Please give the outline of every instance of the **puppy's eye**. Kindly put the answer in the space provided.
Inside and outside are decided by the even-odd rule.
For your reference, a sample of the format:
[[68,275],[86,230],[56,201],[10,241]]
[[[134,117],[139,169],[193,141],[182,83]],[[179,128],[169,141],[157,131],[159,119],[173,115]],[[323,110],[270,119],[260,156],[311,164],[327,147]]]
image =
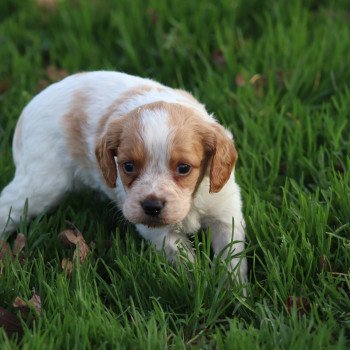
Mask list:
[[177,167],[176,172],[180,175],[185,175],[189,174],[192,168],[190,165],[186,164],[179,164]]
[[126,162],[122,164],[123,168],[125,172],[125,173],[130,174],[132,174],[136,172],[136,167],[134,163],[132,162]]

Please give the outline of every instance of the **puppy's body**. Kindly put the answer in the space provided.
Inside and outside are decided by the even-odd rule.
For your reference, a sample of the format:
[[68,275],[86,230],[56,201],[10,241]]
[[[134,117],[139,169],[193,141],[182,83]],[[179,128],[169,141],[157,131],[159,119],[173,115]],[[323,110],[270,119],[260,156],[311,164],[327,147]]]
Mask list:
[[[82,185],[88,186],[103,192],[116,203],[128,220],[135,224],[140,234],[154,243],[158,249],[164,248],[170,261],[177,257],[179,244],[183,243],[191,258],[191,248],[185,236],[202,228],[211,227],[213,251],[218,254],[224,249],[223,257],[234,250],[235,257],[231,261],[229,269],[234,269],[240,261],[240,277],[246,280],[246,260],[235,256],[244,249],[244,221],[241,210],[240,190],[235,181],[233,168],[237,157],[230,133],[221,127],[197,100],[185,91],[172,89],[153,81],[115,72],[100,71],[73,75],[49,87],[38,95],[25,107],[17,124],[13,142],[13,155],[16,167],[15,179],[2,191],[0,198],[0,237],[17,227],[27,198],[29,203],[28,216],[32,217],[56,205],[66,193]],[[232,240],[239,242],[228,248]],[[234,237],[232,237],[232,222],[234,222]]]

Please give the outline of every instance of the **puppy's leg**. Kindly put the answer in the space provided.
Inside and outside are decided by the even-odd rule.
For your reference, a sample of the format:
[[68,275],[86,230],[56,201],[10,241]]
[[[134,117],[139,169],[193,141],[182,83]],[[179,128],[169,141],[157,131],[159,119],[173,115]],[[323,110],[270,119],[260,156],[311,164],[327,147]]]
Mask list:
[[156,247],[158,251],[164,250],[169,261],[176,263],[177,258],[181,256],[181,252],[184,252],[190,261],[193,262],[195,255],[192,248],[191,243],[186,236],[177,230],[172,227],[168,226],[163,228],[153,228],[147,227],[143,225],[136,225],[138,231],[142,237],[152,242]]
[[245,237],[243,225],[240,223],[235,223],[233,228],[231,224],[225,223],[218,220],[213,220],[209,225],[211,229],[212,235],[212,245],[215,255],[221,254],[222,259],[225,259],[229,256],[233,256],[228,265],[228,269],[233,272],[238,280],[243,283],[247,281],[247,262],[245,257],[240,256],[240,255],[244,249],[244,237]]
[[194,262],[195,254],[191,243],[185,235],[179,232],[175,231],[170,231],[167,235],[164,242],[164,249],[166,253],[168,260],[175,263],[178,258],[182,256],[182,252],[189,261]]
[[71,176],[61,168],[60,169],[50,164],[47,169],[44,165],[40,165],[24,167],[18,167],[14,178],[2,191],[0,197],[0,238],[4,238],[5,234],[15,230],[19,223],[22,216],[26,200],[28,200],[28,208],[27,215],[29,219],[37,215],[42,212],[51,208],[57,204],[65,193],[70,189],[72,181]]

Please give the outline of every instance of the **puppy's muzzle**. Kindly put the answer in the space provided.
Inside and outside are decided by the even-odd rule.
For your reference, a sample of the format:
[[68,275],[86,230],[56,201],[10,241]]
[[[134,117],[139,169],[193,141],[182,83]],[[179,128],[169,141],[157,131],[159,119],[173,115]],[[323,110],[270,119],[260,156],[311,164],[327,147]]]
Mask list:
[[145,214],[150,216],[155,217],[159,216],[163,208],[165,203],[159,200],[153,200],[147,199],[143,201],[142,200],[141,205],[142,207],[145,213]]

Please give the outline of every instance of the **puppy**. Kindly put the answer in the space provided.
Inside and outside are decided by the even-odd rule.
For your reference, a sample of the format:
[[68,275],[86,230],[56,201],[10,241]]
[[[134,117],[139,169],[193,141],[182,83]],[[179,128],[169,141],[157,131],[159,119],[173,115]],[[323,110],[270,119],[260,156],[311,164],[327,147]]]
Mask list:
[[0,239],[16,228],[23,213],[24,203],[28,200],[28,219],[57,205],[66,193],[84,185],[102,192],[116,204],[127,220],[134,224],[141,236],[154,243],[158,250],[164,249],[169,260],[176,261],[181,245],[191,261],[193,257],[192,248],[186,236],[204,228],[211,228],[213,251],[224,259],[229,257],[228,270],[233,271],[238,279],[246,281],[247,267],[246,260],[240,254],[244,248],[244,220],[242,215],[240,190],[235,181],[234,171],[237,155],[230,132],[224,129],[191,94],[184,91],[170,88],[151,80],[116,72],[100,71],[76,74],[50,86],[35,97],[24,109],[17,123],[13,141],[13,156],[16,167],[15,177],[3,190],[0,197]]

